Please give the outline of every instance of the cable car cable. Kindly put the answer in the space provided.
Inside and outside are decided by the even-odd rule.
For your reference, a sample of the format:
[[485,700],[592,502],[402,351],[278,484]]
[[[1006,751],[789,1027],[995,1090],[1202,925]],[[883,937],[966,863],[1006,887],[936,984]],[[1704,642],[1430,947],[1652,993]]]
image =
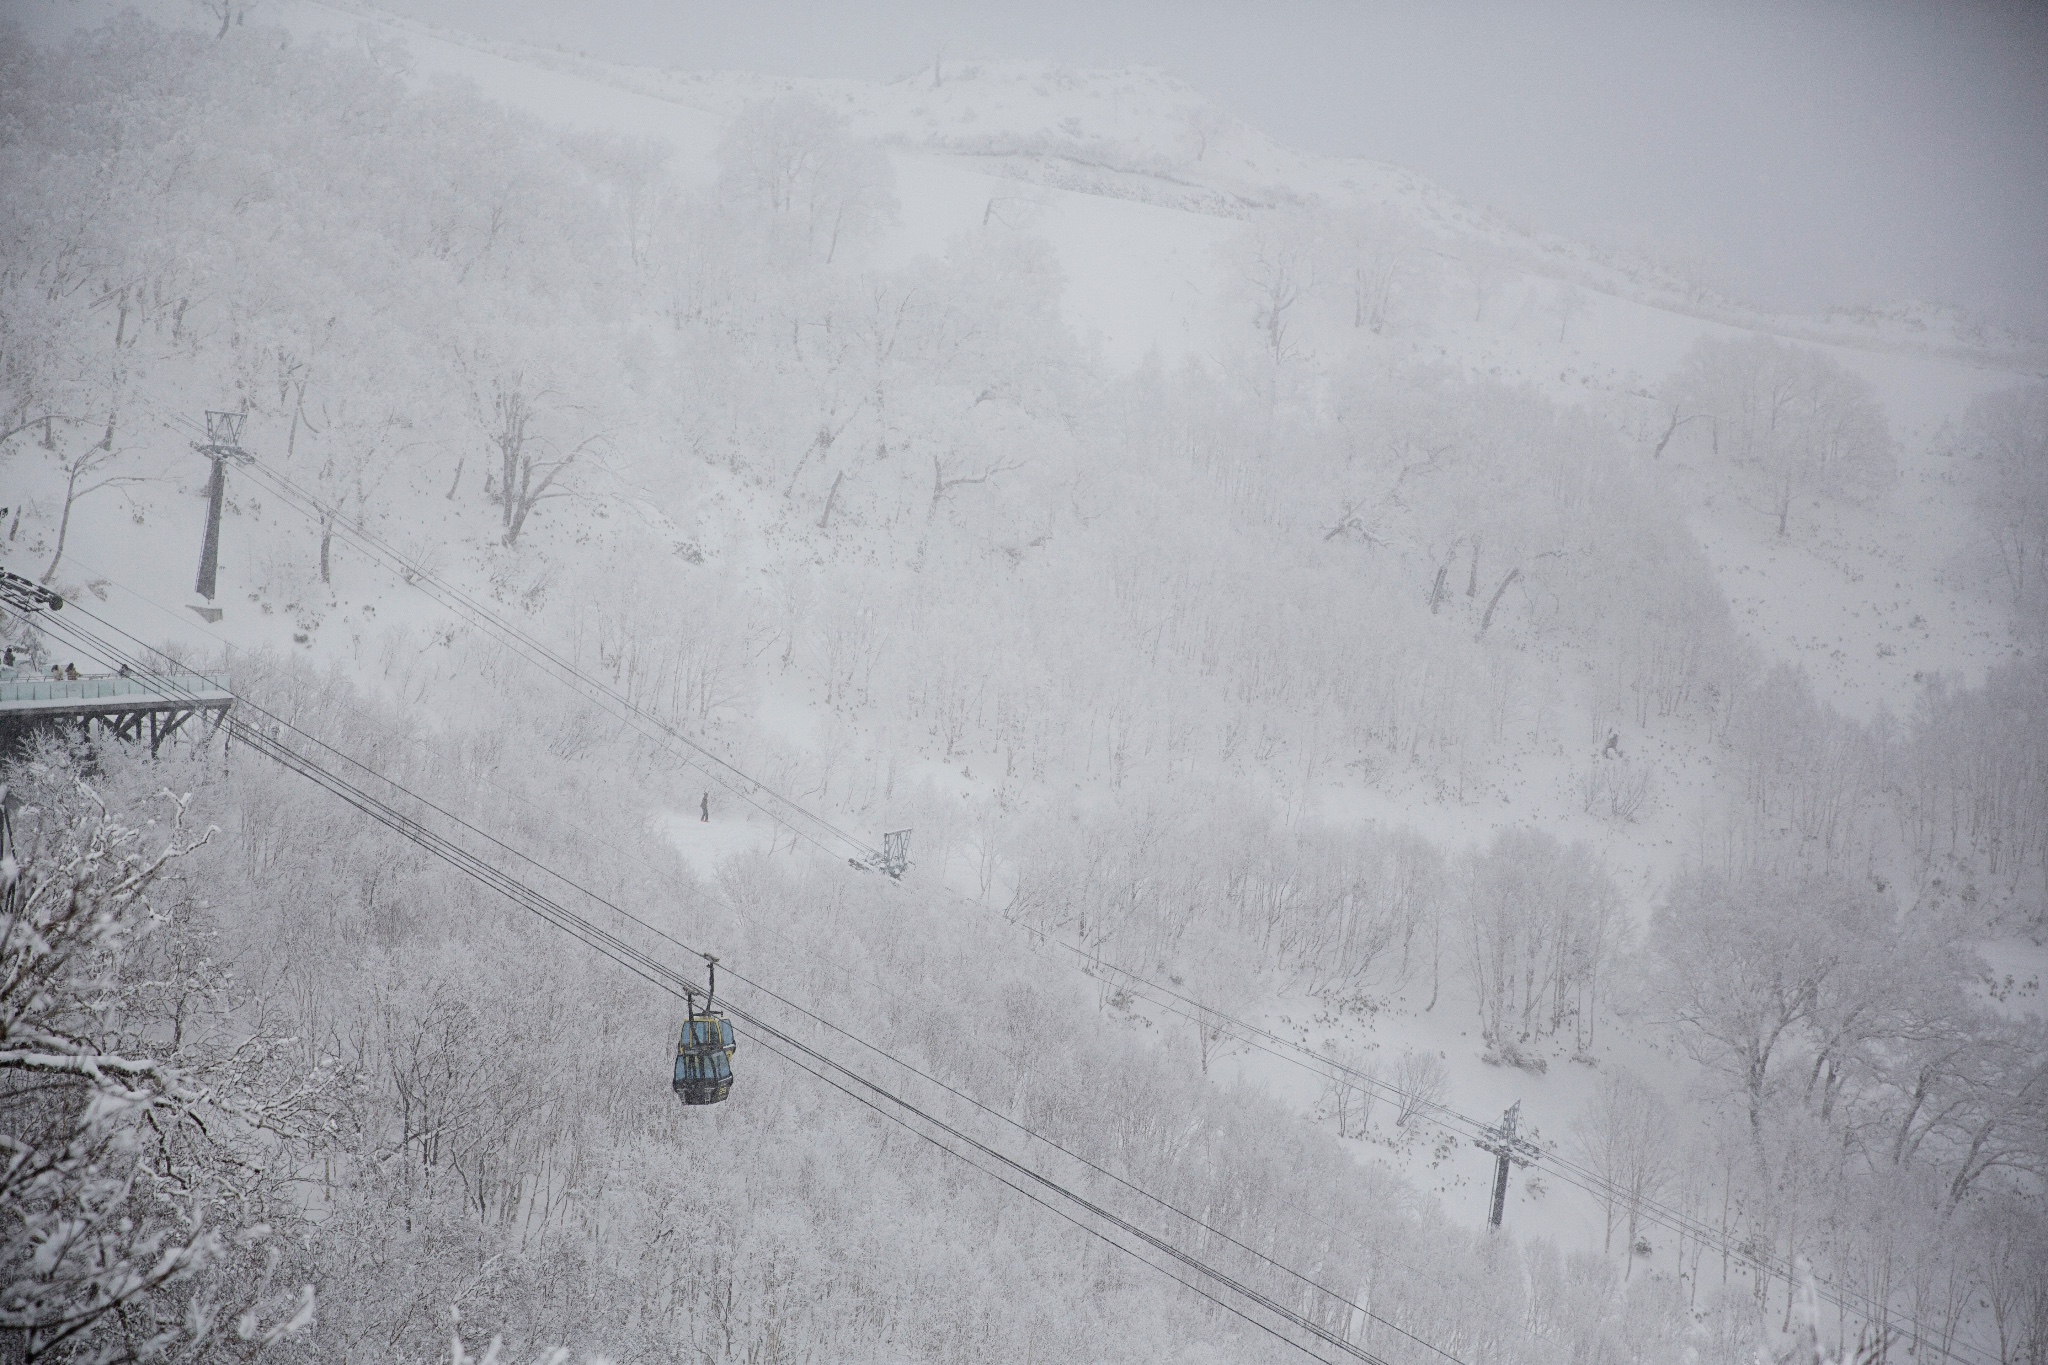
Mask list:
[[631,724],[629,716],[657,727],[655,736],[684,746],[692,755],[687,760],[772,820],[827,852],[818,836],[777,815],[753,796],[759,791],[824,830],[866,862],[880,857],[876,850],[802,804],[762,782],[638,706],[615,689],[581,671],[542,642],[411,559],[355,521],[323,507],[319,499],[273,467],[253,458],[246,468],[263,479],[282,500],[312,520],[332,526],[342,538],[394,569],[410,584],[514,650],[557,681],[589,699],[592,691],[605,701],[625,708],[628,715],[611,712],[616,718]]
[[[678,880],[673,869],[659,865],[638,848],[619,844],[557,807],[544,808],[523,793],[498,781],[488,772],[473,775],[471,780],[479,781],[538,816],[571,826],[580,836],[622,858],[636,862],[674,889],[702,896],[712,905],[736,917],[740,911],[720,898],[715,888]],[[852,982],[877,991],[898,1003],[909,1004],[908,998],[877,977],[865,975],[771,925],[758,925],[796,953],[802,953]],[[86,563],[75,552],[68,557],[103,586],[119,590],[184,629],[199,629],[225,652],[233,648],[209,624],[180,617],[159,602]],[[94,616],[95,621],[132,642],[137,647],[171,663],[156,647],[102,617]],[[352,718],[368,727],[387,723],[346,699],[331,699]],[[440,758],[419,733],[398,736],[437,762]],[[294,726],[294,730],[352,764],[361,765],[352,756]],[[650,924],[649,929],[690,952],[689,946]],[[252,709],[263,710],[245,697],[237,698]],[[397,788],[407,795],[432,805],[417,794]],[[453,819],[460,819],[438,806],[432,807]],[[389,784],[391,780],[377,772],[379,778]],[[608,908],[619,909],[604,901]]]
[[[338,514],[329,515],[316,496],[258,458],[246,467],[263,477],[290,506],[315,521],[329,522],[349,541],[396,570],[408,584],[512,644],[529,652],[519,655],[530,662],[542,658],[562,672],[549,674],[569,685],[587,683],[633,716],[656,726],[663,737],[679,741],[747,783],[773,795],[779,802],[832,832],[867,859],[875,856],[875,851],[828,820],[712,754],[601,682],[586,677],[532,636],[408,558],[359,523]],[[1253,1027],[1113,964],[1100,964],[1246,1030]],[[1436,1105],[1426,1105],[1446,1116],[1438,1121],[1469,1137],[1485,1124]],[[767,817],[822,849],[816,840],[757,802],[748,801]],[[1056,938],[1058,945],[1089,960],[1086,953]],[[1392,1090],[1390,1083],[1378,1082],[1382,1087]],[[617,719],[628,719],[608,710]]]
[[822,1072],[806,1066],[776,1049],[772,1049],[785,1061],[936,1146],[1075,1226],[1122,1251],[1161,1274],[1324,1365],[1335,1364],[1264,1321],[1253,1316],[1192,1281],[1185,1279],[1130,1247],[1106,1235],[1101,1229],[1083,1221],[1033,1190],[970,1160],[961,1152],[928,1133],[907,1124],[873,1101]]
[[[515,644],[530,652],[519,656],[529,661],[542,660],[553,667],[542,670],[574,690],[584,684],[661,728],[666,738],[679,742],[696,754],[687,760],[744,801],[816,845],[816,837],[793,826],[756,801],[748,788],[769,794],[785,806],[830,831],[833,836],[871,857],[874,851],[835,826],[655,718],[647,716],[625,698],[575,668],[544,645],[455,586],[450,585],[353,520],[324,506],[318,496],[300,487],[286,475],[252,456],[243,467],[265,479],[274,493],[289,506],[396,570],[404,581],[498,639],[499,644]],[[724,770],[725,775],[704,767],[706,762]],[[175,419],[196,430],[190,419]]]
[[[727,965],[727,973],[744,984],[874,1053],[977,1109],[1226,1242],[1371,1320],[1459,1365],[1458,1358],[1345,1295],[1320,1284],[1295,1269],[1076,1152],[869,1041],[819,1015]],[[237,693],[240,704],[323,749],[502,851],[537,869],[608,910],[696,956],[703,955],[697,949],[484,830],[248,698]],[[88,610],[79,613],[146,649],[150,648],[132,635]],[[102,640],[91,643],[101,652],[111,648]],[[136,664],[132,656],[119,661]]]
[[[648,981],[662,985],[665,979],[672,994],[695,988],[694,983],[687,983],[640,950],[560,906],[461,847],[280,742],[276,737],[230,715],[224,724],[235,737],[286,768],[308,778],[379,823],[405,837],[552,924],[625,965]],[[894,1094],[746,1011],[728,1005],[731,1013],[759,1033],[777,1039],[846,1077],[978,1151],[1058,1193],[1102,1219],[1245,1296],[1359,1359],[1377,1362],[1377,1358],[1360,1351],[1302,1316],[1110,1211]],[[95,652],[132,664],[140,662],[66,621],[66,634]],[[1342,1297],[1298,1276],[1321,1292],[1352,1307]],[[247,703],[253,710],[289,725],[254,703]],[[567,885],[576,886],[572,879],[553,873]],[[511,852],[518,852],[492,838],[492,843]],[[458,823],[478,834],[474,827],[451,816]],[[593,893],[584,892],[594,900],[609,904]],[[652,928],[631,915],[626,916],[645,927]],[[366,766],[352,759],[348,761],[371,772]],[[827,1022],[808,1011],[801,1011],[822,1022]],[[292,725],[294,733],[306,733]],[[1040,1138],[1057,1148],[1058,1144]]]
[[[642,951],[570,911],[262,731],[230,714],[222,726],[266,757],[312,781],[366,815],[649,981],[679,996],[699,988]],[[1294,1310],[928,1112],[745,1010],[727,1007],[760,1035],[784,1044],[900,1109],[1168,1256],[1353,1357],[1373,1365],[1388,1364]],[[95,651],[126,661],[124,654],[73,625],[64,632]],[[1281,1333],[1273,1333],[1313,1358],[1326,1360]],[[1097,1231],[1097,1235],[1129,1252],[1129,1248]]]
[[[776,792],[727,761],[720,759],[602,683],[586,678],[539,641],[476,600],[415,563],[359,523],[324,509],[316,495],[300,487],[281,471],[253,457],[247,467],[265,478],[288,504],[313,520],[329,522],[359,547],[394,567],[411,586],[530,652],[520,657],[545,659],[569,676],[561,681],[588,682],[635,717],[656,725],[664,737],[680,742],[717,763],[743,781],[776,797],[782,804],[827,829],[869,858],[875,850],[793,799]],[[1052,940],[1065,949],[1229,1023],[1241,1030],[1252,1031],[1254,1027],[1114,964],[1104,964],[1063,940]],[[1469,1139],[1486,1123],[1425,1100],[1421,1102],[1432,1120]],[[1405,1098],[1409,1095],[1389,1083],[1353,1070],[1307,1050],[1327,1065],[1339,1066],[1359,1080]],[[757,802],[748,802],[793,833],[817,845],[817,841]],[[1270,1040],[1289,1047],[1297,1046],[1275,1034],[1265,1033]]]
[[[712,759],[739,779],[773,795],[786,806],[834,833],[868,860],[876,856],[873,849],[799,803],[769,788],[727,761],[720,759],[602,683],[585,677],[540,642],[484,605],[443,581],[350,518],[325,512],[315,495],[303,489],[277,469],[254,458],[247,467],[265,478],[288,504],[313,520],[331,522],[350,542],[396,569],[407,583],[478,624],[530,652],[519,657],[546,660],[567,675],[549,673],[569,685],[587,683],[626,709],[630,715],[657,726],[663,737],[681,742],[702,756]],[[1253,1027],[1191,1000],[1114,964],[1107,964],[1113,970],[1246,1030]],[[1469,1138],[1484,1124],[1435,1105],[1426,1105],[1447,1117],[1434,1119]],[[750,804],[774,821],[822,849],[817,840],[749,797]],[[1056,944],[1089,960],[1083,951],[1055,938]],[[1391,1090],[1391,1085],[1373,1078],[1378,1085]],[[628,719],[608,710],[617,719]]]
[[[1314,1281],[1277,1260],[1052,1139],[1034,1132],[1022,1123],[854,1033],[823,1018],[754,979],[728,966],[728,973],[749,986],[974,1107],[1125,1188],[1304,1283],[1387,1328],[1451,1360],[1457,1358],[1379,1314]],[[583,895],[695,956],[700,951],[597,893],[592,892],[429,799],[414,792],[297,725],[239,694],[240,703],[371,775],[405,795],[568,886]],[[82,614],[155,654],[154,648],[101,617],[80,608]],[[637,858],[657,874],[666,876],[654,864],[627,850],[617,850]],[[157,606],[147,598],[133,594],[148,605]],[[110,586],[122,587],[103,574]]]

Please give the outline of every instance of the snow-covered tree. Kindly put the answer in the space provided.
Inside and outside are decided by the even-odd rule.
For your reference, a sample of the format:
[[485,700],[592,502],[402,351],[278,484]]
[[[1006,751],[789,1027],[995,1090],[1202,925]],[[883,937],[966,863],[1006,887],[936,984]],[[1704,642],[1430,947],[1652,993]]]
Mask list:
[[1489,1057],[1518,1064],[1540,1064],[1523,1051],[1523,1045],[1555,1031],[1594,1007],[1598,987],[1616,947],[1618,891],[1591,851],[1583,845],[1565,845],[1538,829],[1508,829],[1468,863],[1462,894],[1463,960],[1481,1015],[1481,1034]]
[[720,197],[731,206],[752,208],[766,214],[768,223],[792,225],[804,250],[831,264],[843,244],[862,242],[895,216],[894,170],[885,152],[875,144],[850,137],[842,120],[807,95],[791,94],[752,104],[735,116],[719,145]]
[[1652,919],[1650,944],[1660,964],[1647,1008],[1676,1028],[1678,1038],[1701,1064],[1727,1077],[1744,1106],[1752,1129],[1761,1131],[1769,1101],[1777,1094],[1829,992],[1888,926],[1887,907],[1867,889],[1793,865],[1760,860],[1734,873],[1695,866],[1676,879]]
[[1995,564],[2008,589],[2013,608],[2037,632],[2048,626],[2048,385],[2036,384],[1987,394],[1973,402],[1962,428],[1961,449],[1972,461],[1968,475],[1977,514],[1995,552]]
[[[151,893],[211,838],[186,829],[186,800],[165,793],[145,811],[122,810],[53,753],[10,769],[15,790],[0,789],[0,802],[18,806],[0,869],[0,1203],[0,1342],[11,1337],[23,1359],[181,1359],[218,1348],[229,1331],[251,1350],[301,1331],[313,1320],[311,1286],[269,1323],[269,1279],[239,1276],[270,1232],[256,1217],[266,1193],[249,1175],[262,1128],[287,1132],[305,1086],[267,1093],[259,1080],[266,1044],[254,1038],[224,1052],[204,1050],[151,1014],[149,994],[183,991],[187,1007],[210,983],[181,974],[177,961],[151,963],[145,939],[169,933]],[[198,1034],[202,1019],[181,1009],[177,1019]]]
[[1863,500],[1888,490],[1896,476],[1892,439],[1873,387],[1820,350],[1753,335],[1726,339],[1703,335],[1664,386],[1664,399],[1675,413],[1704,416],[1713,452],[1756,474],[1769,498],[1780,537],[1789,534],[1791,504],[1801,495]]
[[1618,1223],[1625,1228],[1624,1259],[1632,1267],[1640,1220],[1645,1204],[1660,1199],[1672,1174],[1670,1114],[1661,1097],[1638,1078],[1617,1068],[1603,1076],[1596,1097],[1581,1116],[1573,1133],[1578,1154],[1599,1179],[1607,1251],[1612,1251],[1612,1235]]

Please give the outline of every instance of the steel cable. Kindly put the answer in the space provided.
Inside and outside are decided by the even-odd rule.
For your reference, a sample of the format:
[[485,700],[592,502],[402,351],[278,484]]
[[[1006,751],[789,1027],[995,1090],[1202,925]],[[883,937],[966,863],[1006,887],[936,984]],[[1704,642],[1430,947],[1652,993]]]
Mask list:
[[[380,799],[285,744],[277,736],[230,714],[221,726],[228,734],[290,771],[303,776],[369,818],[405,838],[474,879],[639,976],[679,997],[704,989],[625,940],[582,917]],[[1132,1237],[1348,1355],[1375,1365],[1387,1365],[1383,1360],[1269,1296],[1038,1171],[982,1141],[826,1055],[751,1012],[728,1004],[730,1012],[755,1032],[797,1052],[901,1111],[1087,1212],[1099,1220]],[[139,662],[91,633],[65,622],[59,632],[100,657],[133,665]],[[1231,1305],[1215,1299],[1197,1286],[1189,1285],[1215,1302],[1317,1359],[1325,1359]],[[1091,1232],[1179,1282],[1187,1283],[1092,1226]],[[1367,1311],[1303,1277],[1298,1277],[1320,1292],[1361,1312]],[[1058,1145],[1018,1125],[1022,1131],[1064,1152]],[[287,723],[251,703],[250,707],[282,724]],[[577,886],[573,879],[554,873],[565,885]],[[915,1131],[915,1126],[895,1115],[889,1116]],[[644,927],[653,928],[637,917],[627,916]],[[1001,1179],[971,1160],[967,1163]],[[594,893],[586,892],[592,899],[609,905]],[[1013,1182],[1003,1178],[1003,1184],[1018,1188]],[[1431,1345],[1420,1338],[1412,1338],[1425,1346]],[[417,797],[431,809],[440,809]],[[492,839],[499,848],[508,847]],[[782,998],[764,990],[772,998]]]

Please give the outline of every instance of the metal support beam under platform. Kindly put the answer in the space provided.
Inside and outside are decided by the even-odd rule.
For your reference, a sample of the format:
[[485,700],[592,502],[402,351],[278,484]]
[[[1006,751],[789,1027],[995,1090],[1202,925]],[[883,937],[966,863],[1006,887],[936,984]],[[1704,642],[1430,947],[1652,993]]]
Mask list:
[[76,729],[88,735],[96,722],[103,732],[132,743],[147,739],[153,756],[195,716],[211,717],[206,739],[219,730],[234,700],[226,675],[112,675],[77,678],[10,678],[0,675],[0,747],[10,747],[39,726]]

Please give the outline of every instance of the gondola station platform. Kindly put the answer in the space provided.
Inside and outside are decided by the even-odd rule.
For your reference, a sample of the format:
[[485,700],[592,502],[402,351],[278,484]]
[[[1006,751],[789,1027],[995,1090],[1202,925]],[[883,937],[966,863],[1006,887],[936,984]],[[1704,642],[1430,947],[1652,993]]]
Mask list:
[[96,722],[103,732],[130,742],[147,740],[152,754],[196,717],[208,718],[207,736],[219,728],[234,701],[228,676],[190,674],[138,675],[35,676],[23,670],[0,668],[0,747],[11,747],[37,727],[56,727],[89,734]]

